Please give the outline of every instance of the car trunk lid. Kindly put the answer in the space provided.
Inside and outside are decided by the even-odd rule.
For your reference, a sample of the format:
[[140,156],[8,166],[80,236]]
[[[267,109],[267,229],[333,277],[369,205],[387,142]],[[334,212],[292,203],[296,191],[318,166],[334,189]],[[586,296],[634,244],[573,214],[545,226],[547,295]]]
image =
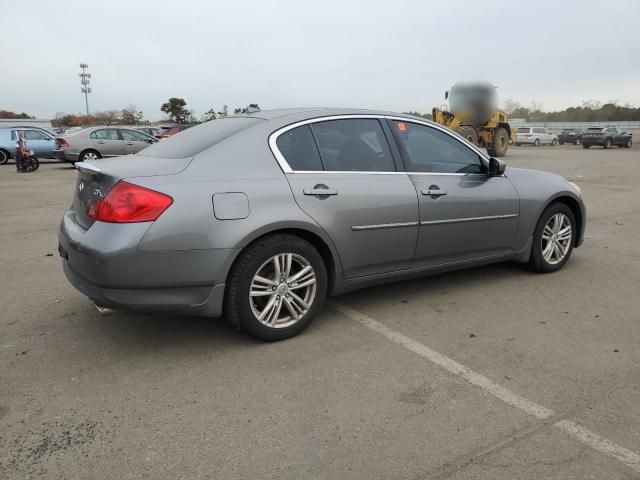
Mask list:
[[[124,157],[117,157],[88,162],[82,162],[76,163],[78,174],[72,207],[77,223],[87,230],[95,222],[88,215],[91,205],[104,198],[119,180],[143,177],[171,175],[178,173],[186,168],[190,162],[192,158],[178,159],[168,159],[152,157],[143,157],[136,155],[132,155]],[[134,179],[131,183],[135,183]]]

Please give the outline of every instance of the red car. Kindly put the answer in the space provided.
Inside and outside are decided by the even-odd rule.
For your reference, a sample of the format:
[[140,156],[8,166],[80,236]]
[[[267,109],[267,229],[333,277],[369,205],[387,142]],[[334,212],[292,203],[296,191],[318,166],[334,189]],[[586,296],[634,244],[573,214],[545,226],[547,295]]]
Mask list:
[[154,136],[159,139],[163,139],[176,134],[186,129],[191,127],[191,125],[175,125],[171,126],[160,126],[158,133]]

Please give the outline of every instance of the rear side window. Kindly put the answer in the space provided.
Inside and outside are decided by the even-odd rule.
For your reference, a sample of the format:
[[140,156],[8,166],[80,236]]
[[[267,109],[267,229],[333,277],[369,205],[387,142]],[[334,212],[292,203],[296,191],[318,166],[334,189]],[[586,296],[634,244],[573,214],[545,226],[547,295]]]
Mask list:
[[182,131],[179,135],[175,135],[152,145],[140,151],[137,155],[148,157],[169,158],[186,158],[197,154],[231,136],[264,120],[258,118],[236,117],[213,120],[191,128]]
[[279,150],[293,170],[302,171],[319,171],[324,169],[310,128],[307,124],[285,132],[278,136],[276,143]]
[[530,128],[522,127],[521,127],[517,129],[517,133],[530,133]]
[[360,171],[365,172],[369,171],[390,172],[396,171],[392,156],[381,126],[377,119],[346,119],[321,122],[311,124],[311,128],[314,132],[325,168],[329,171]]
[[543,128],[535,128],[533,129],[534,133],[540,133],[544,134],[545,133],[545,129]]
[[91,139],[102,140],[120,140],[117,130],[113,129],[100,129],[102,130],[97,130],[91,133],[90,136]]

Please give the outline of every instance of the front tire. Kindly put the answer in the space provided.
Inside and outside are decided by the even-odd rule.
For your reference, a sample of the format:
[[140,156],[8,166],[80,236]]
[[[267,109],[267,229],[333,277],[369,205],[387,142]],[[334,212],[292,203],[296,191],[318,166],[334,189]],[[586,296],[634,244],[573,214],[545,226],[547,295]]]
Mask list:
[[576,139],[574,143],[575,146],[576,144],[576,146],[581,144],[581,140],[580,139]]
[[564,203],[556,202],[547,207],[540,217],[533,234],[533,242],[530,265],[533,270],[542,273],[550,273],[561,269],[569,259],[573,250],[577,233],[575,217],[572,210]]
[[324,261],[316,249],[308,242],[296,236],[287,234],[274,234],[259,239],[240,254],[230,273],[225,300],[225,314],[232,323],[251,335],[265,341],[274,341],[289,338],[298,334],[310,325],[325,301],[327,290],[327,273]]
[[583,142],[582,147],[583,145],[583,149],[587,149],[590,148],[591,145],[589,144],[584,144]]
[[603,149],[611,149],[612,145],[612,140],[610,139],[606,139],[603,147],[605,148]]
[[539,139],[535,139],[533,143],[533,146],[536,147],[540,146],[540,141]]
[[632,146],[632,140],[630,139],[628,139],[625,145],[625,148],[631,148]]
[[553,140],[552,138],[551,146],[556,146],[557,142],[558,141],[554,138]]
[[559,140],[559,145],[564,145],[564,141],[563,140]]
[[498,127],[495,131],[487,147],[487,150],[490,156],[497,157],[502,157],[506,155],[508,149],[509,143],[509,135],[506,129],[502,127]]

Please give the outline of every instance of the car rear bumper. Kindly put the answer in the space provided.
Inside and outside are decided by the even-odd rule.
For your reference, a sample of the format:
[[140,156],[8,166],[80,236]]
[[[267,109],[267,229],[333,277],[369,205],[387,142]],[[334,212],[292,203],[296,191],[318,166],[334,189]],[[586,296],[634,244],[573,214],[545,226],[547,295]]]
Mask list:
[[62,258],[65,275],[73,286],[97,304],[114,309],[216,317],[221,315],[226,277],[238,251],[234,249],[218,249],[150,252],[138,250],[138,245],[149,227],[149,223],[126,224],[110,224],[96,222],[86,231],[75,220],[75,214],[69,210],[63,218],[59,233],[59,250]]
[[79,154],[73,154],[66,152],[63,150],[54,150],[54,156],[59,160],[67,162],[74,162],[78,161]]

